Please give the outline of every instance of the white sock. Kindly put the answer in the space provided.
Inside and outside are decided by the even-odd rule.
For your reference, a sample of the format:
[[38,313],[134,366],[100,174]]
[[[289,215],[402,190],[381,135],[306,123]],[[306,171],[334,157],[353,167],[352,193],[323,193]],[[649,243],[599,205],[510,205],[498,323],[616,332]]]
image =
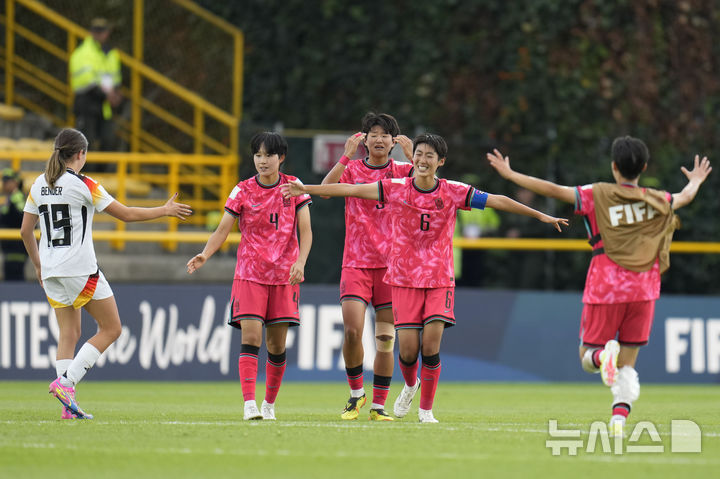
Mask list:
[[89,369],[93,366],[102,353],[91,344],[86,342],[80,349],[67,370],[64,377],[62,377],[61,382],[65,387],[73,387],[80,382]]
[[365,393],[364,388],[362,388],[355,390],[351,389],[351,397],[360,397],[364,395],[365,395]]
[[247,400],[249,401],[245,401],[244,406],[247,407],[252,404],[252,406],[253,404],[256,408],[257,406],[256,400]]
[[60,360],[56,360],[56,377],[60,377],[61,376],[68,370],[69,366],[72,362],[72,359],[58,359]]
[[583,356],[581,363],[583,370],[589,373],[600,373],[600,368],[594,364],[594,362],[592,358],[596,350],[597,349],[588,349]]
[[613,415],[611,418],[611,423],[618,422],[625,424],[626,422],[626,417],[621,415]]
[[371,409],[384,409],[384,405],[381,405],[373,402],[371,405]]

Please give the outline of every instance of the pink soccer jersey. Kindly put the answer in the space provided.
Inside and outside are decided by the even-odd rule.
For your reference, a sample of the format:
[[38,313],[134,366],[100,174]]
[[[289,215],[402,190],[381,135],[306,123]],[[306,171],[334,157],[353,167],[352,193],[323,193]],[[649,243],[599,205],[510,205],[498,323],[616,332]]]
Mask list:
[[[641,272],[631,271],[613,262],[605,253],[592,257],[586,278],[586,282],[583,296],[583,303],[592,304],[612,304],[652,300],[659,298],[660,292],[660,281],[659,264],[657,260],[649,271]],[[590,239],[599,233],[595,212],[592,184],[575,187],[576,193],[575,214],[584,216],[586,226]],[[603,247],[602,240],[594,245],[594,250]],[[671,195],[667,193],[667,200],[671,201]]]
[[432,190],[427,191],[416,188],[413,178],[398,178],[379,181],[379,198],[389,209],[392,225],[392,236],[391,251],[388,257],[388,270],[385,277],[385,282],[393,286],[420,288],[436,288],[454,286],[454,275],[452,242],[455,226],[457,209],[469,210],[475,189],[467,184],[441,179]]
[[303,195],[292,198],[283,198],[279,186],[297,178],[280,173],[277,184],[267,186],[259,183],[257,175],[236,185],[225,204],[225,211],[238,218],[238,229],[243,235],[237,251],[237,262],[234,279],[241,279],[269,285],[289,284],[289,269],[297,259],[299,252],[297,233],[297,211],[302,207],[311,203],[310,195]]
[[[364,268],[382,268],[386,267],[391,242],[390,223],[383,204],[370,200],[350,197],[346,198],[345,225],[346,230],[343,260],[343,267]],[[340,179],[339,183],[356,184],[367,184],[390,178],[408,177],[412,172],[412,163],[395,162],[391,157],[383,166],[374,166],[367,163],[367,159],[351,161],[347,166]]]

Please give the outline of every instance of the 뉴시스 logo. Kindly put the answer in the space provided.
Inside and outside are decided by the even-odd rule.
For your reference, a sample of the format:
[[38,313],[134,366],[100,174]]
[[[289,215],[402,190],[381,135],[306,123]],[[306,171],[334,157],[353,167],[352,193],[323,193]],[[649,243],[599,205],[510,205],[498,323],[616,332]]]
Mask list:
[[[585,452],[589,454],[598,452],[605,453],[611,453],[616,455],[642,453],[664,453],[667,445],[663,440],[656,426],[652,422],[646,421],[637,422],[630,432],[630,427],[626,425],[627,445],[623,435],[609,436],[607,423],[600,421],[596,421],[590,424]],[[700,453],[702,449],[702,434],[698,424],[690,420],[672,420],[670,427],[670,453]],[[584,445],[581,429],[558,429],[557,420],[552,418],[548,422],[548,432],[551,438],[545,441],[546,448],[550,448],[553,456],[561,455],[565,449],[569,456],[576,456],[578,452]],[[643,438],[649,439],[649,444]],[[598,441],[601,447],[598,451]],[[643,444],[637,444],[642,440]]]

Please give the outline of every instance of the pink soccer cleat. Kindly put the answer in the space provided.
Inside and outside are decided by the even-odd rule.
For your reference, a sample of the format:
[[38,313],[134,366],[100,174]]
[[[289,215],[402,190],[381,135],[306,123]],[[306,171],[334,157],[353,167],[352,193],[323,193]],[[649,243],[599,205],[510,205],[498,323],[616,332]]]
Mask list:
[[49,385],[49,393],[56,397],[67,410],[75,417],[79,419],[93,419],[92,415],[84,412],[76,402],[73,396],[68,393],[68,388],[62,385],[59,378],[58,378]]
[[[61,417],[61,419],[75,419],[76,417],[67,407],[63,406]],[[61,385],[64,389],[67,395],[68,394],[74,401],[75,397],[75,391],[74,387],[66,387]]]

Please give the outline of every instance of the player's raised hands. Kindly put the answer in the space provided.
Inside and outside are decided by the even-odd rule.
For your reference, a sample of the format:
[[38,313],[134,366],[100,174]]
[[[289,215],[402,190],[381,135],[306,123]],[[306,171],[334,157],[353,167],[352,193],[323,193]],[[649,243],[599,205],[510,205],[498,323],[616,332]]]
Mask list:
[[366,134],[361,132],[357,132],[351,136],[346,140],[345,147],[344,156],[351,158],[356,154],[359,144],[366,138]]
[[300,180],[296,179],[297,180],[291,180],[287,183],[280,185],[281,191],[284,198],[296,197],[301,195],[305,193],[305,186]]
[[513,171],[510,166],[510,162],[509,157],[503,156],[499,150],[495,149],[491,153],[487,153],[487,158],[490,164],[503,178],[507,179],[511,175]]
[[563,232],[562,231],[561,225],[568,227],[569,223],[568,219],[564,218],[557,218],[544,214],[538,219],[544,223],[552,224],[559,232]]
[[175,202],[176,197],[177,199],[178,193],[175,193],[166,203],[164,206],[166,209],[166,216],[176,217],[180,219],[185,220],[188,216],[192,215],[192,210],[190,206],[185,204]]
[[681,166],[681,170],[690,182],[695,182],[699,184],[703,183],[709,174],[712,170],[709,160],[704,156],[701,161],[699,155],[696,155],[694,159],[694,166],[692,170],[689,170],[683,166]]
[[188,274],[192,274],[203,266],[207,260],[207,258],[204,254],[200,253],[189,260],[187,264],[187,270]]
[[404,135],[399,135],[393,139],[395,143],[400,145],[406,158],[411,161],[413,156],[413,144],[412,140],[408,137]]

